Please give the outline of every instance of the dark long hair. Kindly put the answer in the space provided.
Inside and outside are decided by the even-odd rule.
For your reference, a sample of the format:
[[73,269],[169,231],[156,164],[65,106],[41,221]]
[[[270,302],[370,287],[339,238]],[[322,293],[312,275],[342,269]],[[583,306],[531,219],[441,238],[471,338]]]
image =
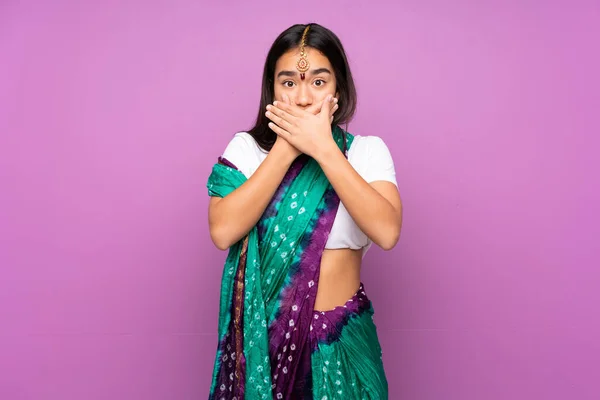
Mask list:
[[[331,30],[312,22],[306,38],[306,46],[317,49],[327,57],[333,68],[336,79],[336,91],[339,95],[339,109],[334,115],[333,125],[346,124],[351,120],[355,113],[357,101],[356,90],[345,52],[340,40]],[[276,134],[268,127],[269,119],[264,115],[267,105],[274,101],[274,81],[275,67],[278,60],[284,53],[299,46],[304,31],[307,25],[298,24],[290,27],[280,34],[271,47],[264,65],[260,104],[255,125],[248,132],[264,150],[270,151],[276,139]]]

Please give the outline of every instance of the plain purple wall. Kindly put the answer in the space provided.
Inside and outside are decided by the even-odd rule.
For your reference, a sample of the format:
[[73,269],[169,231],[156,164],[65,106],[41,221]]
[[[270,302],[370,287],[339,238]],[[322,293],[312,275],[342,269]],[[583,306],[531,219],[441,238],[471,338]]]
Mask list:
[[404,231],[398,247],[387,253],[375,248],[366,257],[363,277],[375,307],[392,399],[446,400],[563,399],[600,399],[600,298],[599,137],[600,10],[591,3],[424,1],[386,5],[356,1],[246,2],[152,1],[53,1],[32,3],[3,0],[0,11],[0,399],[94,400],[98,399],[141,400],[199,399],[207,397],[215,349],[220,277],[225,254],[212,247],[207,230],[207,176],[234,132],[249,128],[257,111],[262,64],[272,40],[292,23],[320,22],[338,33],[346,47],[359,91],[359,111],[349,130],[355,134],[382,136],[392,150],[405,207]]

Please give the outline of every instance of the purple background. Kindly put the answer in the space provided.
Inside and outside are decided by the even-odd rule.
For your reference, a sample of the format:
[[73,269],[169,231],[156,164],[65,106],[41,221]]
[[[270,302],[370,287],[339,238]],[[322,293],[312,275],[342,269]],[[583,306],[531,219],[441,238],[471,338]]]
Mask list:
[[212,247],[207,228],[207,176],[233,133],[248,128],[257,112],[262,65],[268,48],[279,32],[296,22],[318,21],[338,33],[347,49],[359,91],[359,110],[350,132],[382,136],[393,152],[405,208],[404,230],[399,245],[389,253],[373,248],[365,260],[363,280],[375,306],[392,399],[446,400],[555,399],[600,399],[600,300],[599,135],[600,7],[590,2],[520,2],[414,1],[388,5],[354,1],[251,2],[151,1],[74,1],[23,2],[3,0],[0,11],[0,400],[199,399],[207,396],[215,350],[220,276],[225,254]]

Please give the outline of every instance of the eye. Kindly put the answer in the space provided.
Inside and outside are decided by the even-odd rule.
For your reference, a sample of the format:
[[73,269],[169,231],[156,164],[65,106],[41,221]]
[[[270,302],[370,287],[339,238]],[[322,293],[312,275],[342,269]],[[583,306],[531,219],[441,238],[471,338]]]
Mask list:
[[321,79],[318,79],[314,82],[315,86],[319,87],[324,85],[325,83],[325,81]]
[[287,81],[283,82],[283,85],[288,88],[290,88],[294,86],[294,82],[292,81]]

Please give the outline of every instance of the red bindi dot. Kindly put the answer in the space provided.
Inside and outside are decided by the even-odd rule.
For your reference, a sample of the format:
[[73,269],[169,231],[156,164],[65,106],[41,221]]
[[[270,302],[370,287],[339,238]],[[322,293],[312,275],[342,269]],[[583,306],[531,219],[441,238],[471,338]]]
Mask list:
[[301,80],[305,80],[305,74],[303,73],[300,74]]

